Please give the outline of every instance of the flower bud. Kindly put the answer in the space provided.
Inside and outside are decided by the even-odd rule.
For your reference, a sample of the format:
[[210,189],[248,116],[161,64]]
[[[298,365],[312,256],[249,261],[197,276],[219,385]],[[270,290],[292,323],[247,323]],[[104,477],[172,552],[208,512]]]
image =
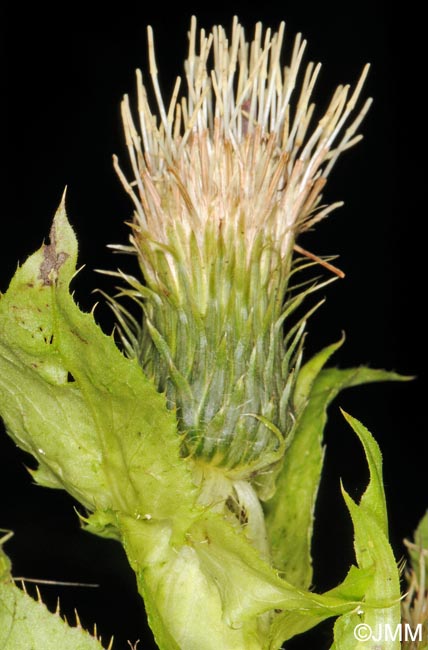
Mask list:
[[321,206],[321,192],[327,176],[339,154],[359,139],[355,134],[370,102],[348,123],[367,71],[349,97],[349,86],[337,88],[320,122],[311,126],[314,105],[309,101],[320,67],[309,64],[296,91],[305,44],[298,35],[287,67],[281,64],[284,23],[276,34],[257,25],[252,43],[246,41],[243,27],[234,19],[230,41],[222,27],[198,34],[194,18],[189,35],[189,54],[185,66],[188,94],[180,98],[181,78],[177,79],[170,103],[165,105],[160,92],[151,29],[149,33],[150,74],[158,115],[153,114],[141,73],[137,73],[139,132],[126,96],[121,108],[134,181],[128,182],[116,159],[116,169],[135,205],[130,247],[116,247],[136,253],[145,283],[124,275],[130,287],[120,292],[140,302],[144,313],[141,327],[122,305],[116,305],[128,351],[137,358],[177,412],[182,440],[182,453],[200,463],[221,468],[238,479],[254,476],[282,458],[297,413],[293,405],[293,391],[299,368],[306,317],[290,318],[315,285],[299,287],[294,274],[302,265],[302,258],[292,259],[297,236],[340,205]]

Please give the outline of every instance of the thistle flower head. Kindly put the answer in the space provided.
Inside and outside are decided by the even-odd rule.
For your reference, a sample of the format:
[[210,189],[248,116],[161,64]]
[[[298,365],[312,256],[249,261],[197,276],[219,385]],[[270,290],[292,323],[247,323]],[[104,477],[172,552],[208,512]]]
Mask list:
[[157,115],[152,110],[142,73],[137,72],[138,114],[133,116],[127,95],[122,102],[122,114],[133,179],[129,182],[115,159],[118,173],[135,206],[130,247],[115,247],[137,254],[145,283],[125,275],[130,287],[121,293],[143,302],[144,318],[141,327],[120,303],[115,305],[128,351],[136,356],[177,408],[185,453],[215,465],[252,472],[268,466],[284,453],[284,442],[295,420],[292,392],[298,369],[305,318],[283,333],[284,322],[314,287],[292,292],[289,281],[294,271],[293,252],[298,234],[311,227],[340,204],[321,205],[321,193],[327,177],[340,154],[360,139],[356,132],[371,102],[367,101],[359,112],[354,111],[367,71],[367,67],[353,91],[347,86],[338,86],[322,118],[314,124],[312,92],[321,67],[309,62],[302,76],[300,69],[306,42],[298,35],[287,66],[281,63],[285,24],[274,33],[258,24],[251,43],[246,41],[244,30],[235,17],[230,40],[223,27],[214,27],[211,33],[197,32],[195,18],[190,24],[188,57],[184,65],[187,94],[180,96],[183,80],[177,78],[169,103],[163,100],[159,83],[151,28],[148,32],[150,74]]

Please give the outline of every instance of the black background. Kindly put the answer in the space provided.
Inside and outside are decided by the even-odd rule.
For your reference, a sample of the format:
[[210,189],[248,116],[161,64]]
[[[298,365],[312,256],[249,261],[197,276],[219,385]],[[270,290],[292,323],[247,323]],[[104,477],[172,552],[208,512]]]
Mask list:
[[[340,495],[339,478],[355,499],[366,485],[367,473],[360,446],[338,412],[339,405],[362,421],[376,436],[383,450],[391,535],[397,559],[403,554],[401,539],[410,534],[427,505],[425,397],[425,328],[420,309],[424,302],[424,237],[419,230],[425,219],[425,179],[418,159],[422,133],[418,84],[412,81],[418,58],[403,14],[393,14],[385,2],[332,4],[328,1],[253,5],[177,5],[170,10],[160,3],[119,3],[110,9],[89,3],[84,7],[69,3],[55,9],[42,4],[31,10],[5,2],[2,11],[2,56],[1,245],[0,290],[5,291],[17,264],[40,246],[66,184],[68,188],[67,209],[80,243],[80,263],[87,265],[74,285],[79,305],[88,310],[97,299],[90,291],[99,286],[111,290],[112,283],[94,273],[93,268],[131,267],[131,260],[113,258],[106,244],[126,241],[125,221],[132,209],[112,170],[111,153],[127,159],[120,127],[119,104],[123,92],[133,93],[135,67],[146,68],[146,24],[153,25],[162,85],[168,95],[176,74],[181,74],[190,15],[195,12],[204,28],[218,22],[229,26],[236,12],[250,34],[255,20],[276,28],[281,19],[287,21],[288,49],[296,32],[301,31],[308,40],[306,60],[322,61],[323,69],[317,88],[317,102],[322,109],[336,84],[356,81],[363,64],[370,60],[372,68],[365,92],[376,100],[363,126],[364,141],[342,157],[329,181],[325,196],[329,203],[342,198],[346,204],[300,243],[318,254],[340,254],[339,264],[347,277],[325,290],[328,301],[309,323],[308,354],[339,338],[343,329],[348,339],[335,360],[342,367],[365,364],[419,376],[415,383],[369,386],[345,392],[331,407],[328,430],[326,470],[320,493],[317,515],[314,588],[325,591],[343,577],[352,558],[352,530]],[[32,485],[23,463],[30,462],[5,435],[0,437],[0,526],[16,531],[8,546],[16,575],[100,583],[100,589],[41,587],[44,598],[52,604],[58,592],[68,618],[76,607],[85,626],[96,623],[105,640],[115,634],[117,650],[127,648],[126,640],[141,639],[143,648],[154,647],[141,622],[143,609],[133,586],[134,578],[118,545],[81,532],[69,496]],[[295,640],[288,648],[328,647],[329,632],[327,627],[308,640]],[[112,318],[102,304],[96,314],[104,329],[111,332]],[[412,24],[418,24],[417,14],[412,13]]]

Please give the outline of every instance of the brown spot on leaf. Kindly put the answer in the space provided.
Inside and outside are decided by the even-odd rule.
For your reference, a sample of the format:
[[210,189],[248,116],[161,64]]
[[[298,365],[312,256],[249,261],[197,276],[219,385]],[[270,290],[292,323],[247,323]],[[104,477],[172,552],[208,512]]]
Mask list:
[[50,244],[43,247],[43,254],[44,258],[40,268],[40,277],[44,285],[48,286],[52,284],[52,281],[56,279],[59,270],[69,256],[69,254],[64,251],[57,251],[56,233],[55,224],[53,224],[50,233]]
[[81,336],[79,332],[73,329],[72,328],[71,333],[74,335],[82,342],[85,344],[88,344],[88,341],[84,338]]

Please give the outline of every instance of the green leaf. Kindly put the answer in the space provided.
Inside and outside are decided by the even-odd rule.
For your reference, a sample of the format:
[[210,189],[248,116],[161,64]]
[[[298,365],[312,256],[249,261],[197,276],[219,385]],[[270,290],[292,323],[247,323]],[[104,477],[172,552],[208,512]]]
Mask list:
[[[276,649],[286,641],[314,627],[323,621],[329,618],[329,614],[324,611],[312,611],[306,613],[298,612],[284,612],[278,615],[273,621],[270,632],[270,644],[268,648]],[[326,593],[325,596],[339,596],[351,602],[353,601],[362,600],[372,580],[374,572],[372,569],[363,570],[351,565],[351,569],[342,584]],[[342,615],[339,620],[345,619],[346,615]]]
[[[354,568],[341,586],[321,595],[297,588],[280,578],[268,563],[261,559],[256,549],[249,543],[242,531],[235,530],[220,516],[208,511],[194,522],[187,532],[185,544],[171,548],[168,528],[160,522],[143,521],[121,516],[119,524],[128,556],[136,573],[140,592],[144,595],[150,623],[160,650],[192,650],[196,648],[242,650],[278,649],[286,635],[287,627],[282,626],[280,616],[290,617],[296,630],[309,629],[325,618],[349,612],[358,607],[373,577],[371,571],[361,571]],[[279,615],[276,610],[286,612]]]
[[[187,461],[180,457],[180,438],[177,434],[175,413],[167,409],[164,395],[159,394],[136,361],[125,358],[116,347],[112,337],[105,336],[95,322],[92,314],[84,314],[78,308],[69,292],[69,285],[75,271],[77,247],[62,204],[55,217],[51,232],[51,243],[30,257],[15,275],[7,292],[0,300],[0,411],[9,433],[16,443],[35,457],[40,466],[32,475],[42,485],[64,488],[93,513],[86,519],[88,531],[120,539],[123,532],[118,526],[118,513],[135,521],[151,522],[150,528],[142,525],[139,530],[163,530],[168,541],[163,560],[174,554],[173,544],[182,537],[194,515],[195,492]],[[140,589],[145,598],[150,620],[161,636],[166,634],[155,591]],[[159,546],[161,538],[145,535],[140,550],[146,564]],[[2,575],[8,576],[9,568],[1,554]],[[168,647],[175,647],[171,638]]]
[[330,616],[337,612],[349,610],[360,601],[361,595],[354,588],[350,599],[350,591],[346,585],[340,589],[321,595],[302,589],[297,588],[281,578],[277,574],[268,564],[259,558],[256,550],[246,542],[245,538],[236,532],[219,517],[211,516],[200,520],[194,524],[189,533],[192,539],[196,552],[203,562],[204,570],[212,576],[222,593],[222,599],[227,619],[232,626],[236,626],[246,619],[274,609],[299,610],[303,612],[320,611]]
[[104,646],[81,627],[71,627],[57,614],[51,613],[42,602],[35,601],[12,582],[0,583],[0,649],[5,650],[101,650]]
[[368,463],[370,474],[370,481],[360,501],[359,508],[372,515],[375,522],[385,536],[388,536],[388,520],[382,473],[382,456],[378,444],[370,433],[359,421],[342,411],[345,418],[358,436],[363,446],[366,459]]
[[[398,634],[393,638],[401,620],[400,605],[400,588],[398,568],[388,538],[388,528],[382,474],[382,458],[378,445],[370,433],[359,421],[344,413],[346,419],[360,439],[363,445],[370,472],[369,484],[358,506],[343,488],[342,492],[351,515],[354,528],[354,544],[356,556],[359,567],[374,570],[374,577],[366,592],[365,603],[358,613],[354,612],[337,621],[335,627],[335,650],[352,650],[356,647],[369,650],[373,649],[373,641],[380,638],[382,650],[398,650],[401,644]],[[355,634],[358,625],[362,625],[365,632],[373,634],[375,639],[368,638],[357,645]],[[386,606],[379,606],[383,602]]]
[[406,379],[395,373],[362,367],[343,370],[332,368],[321,370],[322,366],[341,344],[341,341],[324,349],[306,364],[300,372],[301,377],[297,384],[296,407],[304,409],[299,418],[289,447],[286,452],[283,467],[277,479],[277,488],[274,496],[266,505],[266,524],[271,547],[274,566],[283,572],[286,579],[297,586],[308,588],[312,580],[311,542],[313,529],[314,511],[324,458],[323,433],[327,419],[327,407],[340,391],[346,388],[370,382]]
[[[52,614],[41,601],[35,601],[24,591],[18,588],[13,581],[11,571],[11,562],[2,547],[12,536],[13,532],[0,529],[0,532],[6,533],[0,541],[0,650],[102,650],[102,646],[98,639],[83,630],[76,613],[77,627],[69,627],[66,622],[61,619],[58,613]],[[112,641],[109,645],[109,650],[112,648]]]
[[77,245],[62,203],[55,217],[50,236],[51,244],[42,246],[16,273],[7,292],[0,300],[0,411],[8,432],[19,446],[34,455],[40,467],[33,475],[37,482],[50,487],[63,487],[89,509],[102,511],[119,510],[136,516],[169,519],[178,530],[188,525],[194,494],[190,473],[179,452],[180,440],[176,430],[175,414],[166,408],[165,397],[157,392],[136,361],[125,358],[116,347],[113,338],[104,335],[91,314],[81,313],[69,292],[69,284],[75,272]]

